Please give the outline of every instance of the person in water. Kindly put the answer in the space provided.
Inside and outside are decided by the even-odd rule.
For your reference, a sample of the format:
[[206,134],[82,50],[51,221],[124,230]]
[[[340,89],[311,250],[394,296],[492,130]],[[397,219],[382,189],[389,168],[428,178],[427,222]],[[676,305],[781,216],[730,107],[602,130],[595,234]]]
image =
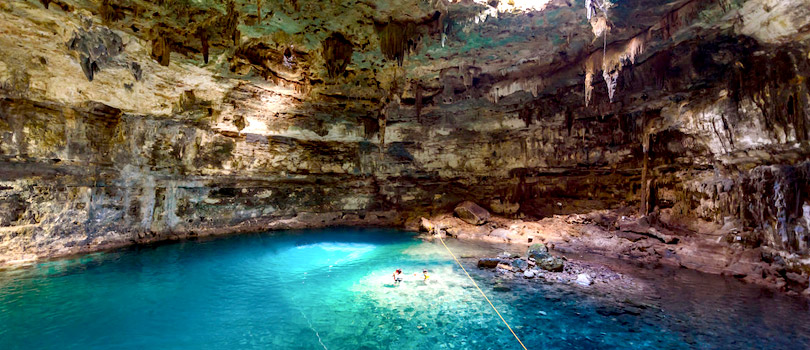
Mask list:
[[402,281],[402,271],[401,269],[397,269],[393,274],[394,280],[394,284],[397,284]]
[[426,269],[423,269],[423,279],[424,277],[423,281],[426,283],[430,277]]

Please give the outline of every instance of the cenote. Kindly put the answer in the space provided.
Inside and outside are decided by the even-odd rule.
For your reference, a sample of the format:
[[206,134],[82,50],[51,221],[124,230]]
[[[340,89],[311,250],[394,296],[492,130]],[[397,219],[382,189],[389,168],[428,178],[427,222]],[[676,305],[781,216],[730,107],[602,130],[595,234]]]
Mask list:
[[[484,349],[520,349],[516,341],[440,243],[424,241],[407,231],[349,228],[252,234],[135,248],[39,263],[32,267],[0,271],[0,349]],[[684,270],[639,272],[639,278],[655,281],[656,296],[621,301],[598,295],[583,286],[504,278],[475,267],[474,260],[461,258],[464,265],[529,349],[806,349],[810,344],[807,302],[727,279]],[[448,245],[459,256],[496,252],[503,247],[448,240]],[[399,267],[406,276],[401,284],[393,286],[391,273]],[[429,270],[429,282],[424,284],[421,269]]]
[[[184,349],[520,349],[581,349],[810,349],[810,0],[0,0],[0,350]],[[405,280],[395,284],[395,270],[401,269]]]

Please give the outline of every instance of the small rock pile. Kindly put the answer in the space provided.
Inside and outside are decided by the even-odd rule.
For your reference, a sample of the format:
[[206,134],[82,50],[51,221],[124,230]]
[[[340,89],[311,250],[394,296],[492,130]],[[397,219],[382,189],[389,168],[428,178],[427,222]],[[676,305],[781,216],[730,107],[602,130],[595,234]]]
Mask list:
[[517,275],[521,275],[525,278],[534,278],[540,276],[544,271],[553,272],[563,272],[565,263],[563,258],[559,258],[550,254],[547,247],[543,243],[538,243],[531,246],[528,250],[526,259],[521,258],[518,254],[502,253],[496,258],[480,258],[477,265],[480,268],[493,268],[502,273],[506,273],[511,272]]

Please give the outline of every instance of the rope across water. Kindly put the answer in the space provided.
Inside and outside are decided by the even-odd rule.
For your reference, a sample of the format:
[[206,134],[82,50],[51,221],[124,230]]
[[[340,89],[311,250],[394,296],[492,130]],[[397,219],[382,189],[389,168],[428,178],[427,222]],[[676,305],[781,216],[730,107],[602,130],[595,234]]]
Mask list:
[[524,350],[527,350],[526,346],[522,342],[518,336],[513,330],[494,305],[473,279],[460,262],[452,252],[447,246],[444,241],[440,236],[439,238],[442,244],[458,265],[467,276],[476,288],[496,313],[512,334],[519,343]]

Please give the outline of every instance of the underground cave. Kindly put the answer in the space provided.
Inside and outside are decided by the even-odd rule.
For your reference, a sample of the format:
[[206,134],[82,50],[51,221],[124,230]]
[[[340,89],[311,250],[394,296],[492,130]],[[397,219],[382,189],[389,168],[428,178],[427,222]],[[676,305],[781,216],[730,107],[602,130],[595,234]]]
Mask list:
[[810,139],[810,2],[803,0],[0,0],[0,349],[810,349]]

